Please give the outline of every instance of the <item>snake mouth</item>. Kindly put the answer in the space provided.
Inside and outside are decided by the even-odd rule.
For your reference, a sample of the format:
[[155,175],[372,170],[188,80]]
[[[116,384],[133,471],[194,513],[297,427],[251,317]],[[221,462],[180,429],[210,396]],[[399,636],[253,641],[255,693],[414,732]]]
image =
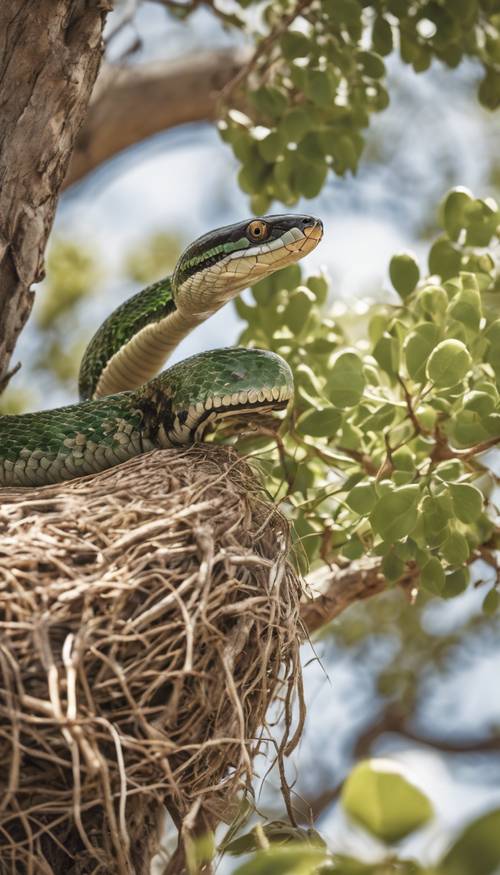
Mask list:
[[280,401],[275,400],[259,401],[247,404],[245,407],[234,405],[216,411],[216,419],[223,418],[246,416],[255,413],[265,413],[285,410],[290,402],[291,398],[289,397]]
[[202,440],[210,432],[216,428],[219,422],[233,419],[236,421],[244,417],[266,414],[285,410],[291,399],[291,395],[281,400],[260,400],[248,403],[244,406],[236,404],[221,408],[208,410],[206,409],[200,417],[196,426],[191,429],[190,436],[191,442],[196,442]]
[[323,233],[323,223],[319,220],[314,220],[314,222],[310,225],[305,226],[303,230],[305,235],[307,239],[313,240],[317,243],[322,239]]
[[323,237],[323,223],[319,220],[315,219],[309,224],[304,226],[300,229],[296,229],[288,233],[294,236],[294,240],[286,239],[289,235],[285,234],[283,240],[283,246],[287,253],[291,256],[291,260],[297,260],[314,250]]

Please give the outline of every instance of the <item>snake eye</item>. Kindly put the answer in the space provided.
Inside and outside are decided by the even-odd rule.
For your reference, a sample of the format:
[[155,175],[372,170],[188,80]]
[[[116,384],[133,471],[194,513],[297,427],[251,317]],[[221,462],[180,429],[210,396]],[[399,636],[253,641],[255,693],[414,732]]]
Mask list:
[[261,220],[257,219],[249,223],[247,229],[247,233],[251,240],[255,241],[259,241],[264,240],[268,237],[269,231],[269,227],[267,223]]

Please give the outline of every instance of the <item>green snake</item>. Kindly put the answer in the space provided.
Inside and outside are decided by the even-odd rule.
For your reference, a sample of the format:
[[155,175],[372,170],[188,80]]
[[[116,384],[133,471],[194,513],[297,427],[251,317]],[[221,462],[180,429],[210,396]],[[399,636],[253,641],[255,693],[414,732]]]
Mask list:
[[284,409],[293,395],[293,378],[288,364],[276,354],[260,349],[224,348],[193,355],[155,376],[183,337],[242,290],[306,255],[317,245],[323,234],[322,222],[310,216],[287,214],[256,218],[211,231],[190,244],[178,260],[172,275],[146,288],[117,308],[103,323],[90,342],[82,359],[79,379],[80,403],[40,412],[0,417],[0,486],[45,485],[99,472],[155,448],[179,447],[201,440],[208,428],[234,415]]

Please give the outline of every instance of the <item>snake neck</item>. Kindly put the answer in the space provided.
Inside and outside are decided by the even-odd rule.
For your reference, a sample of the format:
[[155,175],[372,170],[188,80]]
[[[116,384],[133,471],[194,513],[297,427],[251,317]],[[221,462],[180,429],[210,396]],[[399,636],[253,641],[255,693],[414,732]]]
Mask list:
[[122,391],[126,388],[134,389],[142,385],[156,375],[170,355],[184,337],[204,319],[181,311],[172,303],[170,312],[162,318],[143,327],[109,359],[99,378],[94,391],[94,397],[98,398]]

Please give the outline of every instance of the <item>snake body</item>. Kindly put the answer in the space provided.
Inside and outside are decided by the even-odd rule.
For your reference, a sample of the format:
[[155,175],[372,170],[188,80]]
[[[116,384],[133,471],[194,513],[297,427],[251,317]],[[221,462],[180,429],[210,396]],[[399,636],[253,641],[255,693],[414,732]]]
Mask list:
[[0,486],[43,485],[101,471],[154,448],[182,446],[201,440],[207,428],[230,416],[285,408],[293,394],[293,379],[288,365],[279,355],[263,350],[235,348],[213,350],[190,357],[154,376],[172,351],[187,333],[250,284],[303,257],[317,245],[322,235],[322,223],[309,216],[284,215],[259,218],[217,229],[197,239],[182,253],[172,275],[131,297],[108,317],[91,340],[83,356],[79,376],[80,403],[56,409],[20,415],[0,417]]

